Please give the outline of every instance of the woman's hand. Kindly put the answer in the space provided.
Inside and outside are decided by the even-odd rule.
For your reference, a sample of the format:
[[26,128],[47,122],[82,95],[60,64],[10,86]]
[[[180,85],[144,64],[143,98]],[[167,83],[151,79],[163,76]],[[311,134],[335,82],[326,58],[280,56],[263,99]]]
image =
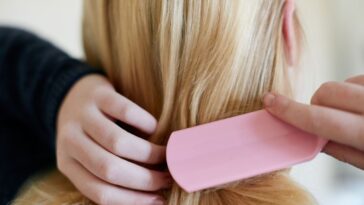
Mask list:
[[344,82],[329,82],[322,85],[315,93],[311,100],[311,105],[307,105],[295,102],[283,96],[275,94],[266,94],[263,101],[267,110],[272,114],[282,120],[308,132],[330,140],[324,149],[324,152],[340,160],[351,164],[359,168],[364,169],[364,75],[360,75],[349,79]]
[[89,75],[79,80],[68,93],[60,109],[57,124],[57,164],[60,171],[67,176],[76,187],[86,196],[98,204],[163,204],[163,199],[154,193],[148,193],[144,191],[154,191],[170,186],[172,179],[168,173],[148,169],[135,163],[157,164],[165,162],[165,147],[153,144],[128,132],[117,125],[114,121],[119,120],[150,134],[154,132],[157,123],[154,117],[126,98],[116,92],[106,78],[100,75]]

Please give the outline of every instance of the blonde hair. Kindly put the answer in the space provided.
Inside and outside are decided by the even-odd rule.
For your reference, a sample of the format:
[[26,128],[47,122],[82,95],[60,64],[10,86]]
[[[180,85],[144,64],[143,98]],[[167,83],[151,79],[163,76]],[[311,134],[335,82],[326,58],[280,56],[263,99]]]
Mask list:
[[[282,30],[284,0],[112,0],[89,0],[85,2],[84,29],[84,43],[87,60],[91,65],[104,68],[115,89],[154,115],[158,120],[157,132],[150,137],[150,141],[160,144],[166,144],[169,135],[172,131],[240,114],[257,110],[262,108],[261,99],[262,94],[269,91],[276,91],[290,96],[292,94],[287,71]],[[167,199],[169,205],[261,205],[265,204],[298,205],[315,204],[314,199],[294,182],[290,178],[286,169],[261,176],[194,193],[186,193],[176,184],[169,190],[161,192]],[[48,204],[56,204],[60,202],[79,202],[86,199],[64,178],[55,183],[62,175],[56,172],[32,185],[18,201],[35,200],[44,201]],[[56,191],[45,196],[49,186],[56,186]]]

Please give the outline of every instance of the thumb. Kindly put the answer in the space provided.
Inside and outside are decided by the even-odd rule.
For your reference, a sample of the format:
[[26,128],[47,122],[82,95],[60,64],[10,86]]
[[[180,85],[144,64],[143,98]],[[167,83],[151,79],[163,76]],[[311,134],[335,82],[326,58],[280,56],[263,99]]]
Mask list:
[[282,95],[277,94],[273,93],[266,93],[263,98],[263,102],[265,109],[275,116],[282,119],[286,121],[286,120],[290,121],[290,119],[294,116],[296,116],[297,109],[299,109],[299,103],[297,103]]
[[294,126],[304,130],[314,132],[312,124],[313,120],[312,117],[315,115],[312,115],[313,111],[316,109],[309,106],[292,100],[282,95],[277,94],[273,93],[269,93],[263,96],[263,103],[266,110],[274,116]]

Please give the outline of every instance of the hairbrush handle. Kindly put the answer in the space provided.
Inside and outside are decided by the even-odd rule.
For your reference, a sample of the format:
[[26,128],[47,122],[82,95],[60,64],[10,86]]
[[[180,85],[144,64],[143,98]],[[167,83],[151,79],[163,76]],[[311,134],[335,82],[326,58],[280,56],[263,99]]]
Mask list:
[[258,111],[221,120],[173,132],[167,144],[167,163],[172,176],[179,185],[188,192],[196,191],[251,177],[286,168],[313,159],[323,148],[327,141],[298,129],[274,117],[265,110]]

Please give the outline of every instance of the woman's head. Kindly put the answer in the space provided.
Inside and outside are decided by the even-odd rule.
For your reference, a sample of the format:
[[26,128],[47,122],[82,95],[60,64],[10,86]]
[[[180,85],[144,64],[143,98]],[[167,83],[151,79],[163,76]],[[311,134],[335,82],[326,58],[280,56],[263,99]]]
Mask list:
[[[148,140],[165,145],[172,131],[256,110],[262,108],[261,99],[262,94],[268,91],[275,91],[291,96],[291,88],[288,76],[288,66],[296,62],[296,39],[299,43],[299,24],[294,12],[293,0],[86,0],[85,4],[84,27],[84,42],[87,61],[92,65],[104,68],[108,76],[118,91],[150,112],[158,119],[158,129]],[[186,193],[175,183],[171,189],[161,192],[167,199],[169,205],[261,205],[265,204],[286,205],[303,205],[314,204],[313,198],[293,182],[288,175],[288,169],[198,192]],[[27,189],[15,204],[27,204],[31,201],[38,204],[90,204],[59,172],[54,172],[34,182],[28,191]]]
[[[84,42],[87,59],[92,65],[104,68],[112,82],[118,91],[150,112],[158,119],[158,127],[156,133],[149,139],[155,143],[166,144],[169,135],[172,131],[260,109],[262,105],[260,99],[263,93],[273,91],[291,95],[291,89],[287,73],[288,65],[295,62],[296,39],[298,22],[294,14],[291,0],[175,0],[87,0],[85,4],[84,29]],[[285,170],[274,173],[208,190],[191,194],[185,193],[175,184],[171,190],[164,193],[171,204],[311,204],[311,198],[290,180]]]
[[[165,145],[172,131],[263,108],[260,99],[263,93],[273,90],[291,96],[291,88],[288,75],[288,67],[296,63],[300,37],[300,28],[294,10],[293,0],[86,0],[85,4],[84,25],[84,42],[87,61],[92,65],[104,68],[108,76],[118,91],[150,112],[158,119],[158,129],[148,140]],[[167,199],[169,205],[310,205],[315,203],[311,196],[293,182],[288,175],[288,169],[194,193],[186,193],[175,183],[171,189],[161,192]],[[80,194],[70,182],[57,171],[38,179],[23,191],[14,204],[82,204],[90,204],[88,200]]]
[[285,50],[285,39],[283,33],[284,0],[270,1],[263,0],[253,1],[244,0],[240,1],[161,0],[157,1],[85,1],[84,38],[87,58],[90,63],[104,68],[119,92],[145,108],[159,119],[160,129],[167,132],[157,132],[159,136],[164,135],[170,131],[261,108],[260,97],[263,92],[274,90],[290,95],[290,86],[287,79],[287,68]]

